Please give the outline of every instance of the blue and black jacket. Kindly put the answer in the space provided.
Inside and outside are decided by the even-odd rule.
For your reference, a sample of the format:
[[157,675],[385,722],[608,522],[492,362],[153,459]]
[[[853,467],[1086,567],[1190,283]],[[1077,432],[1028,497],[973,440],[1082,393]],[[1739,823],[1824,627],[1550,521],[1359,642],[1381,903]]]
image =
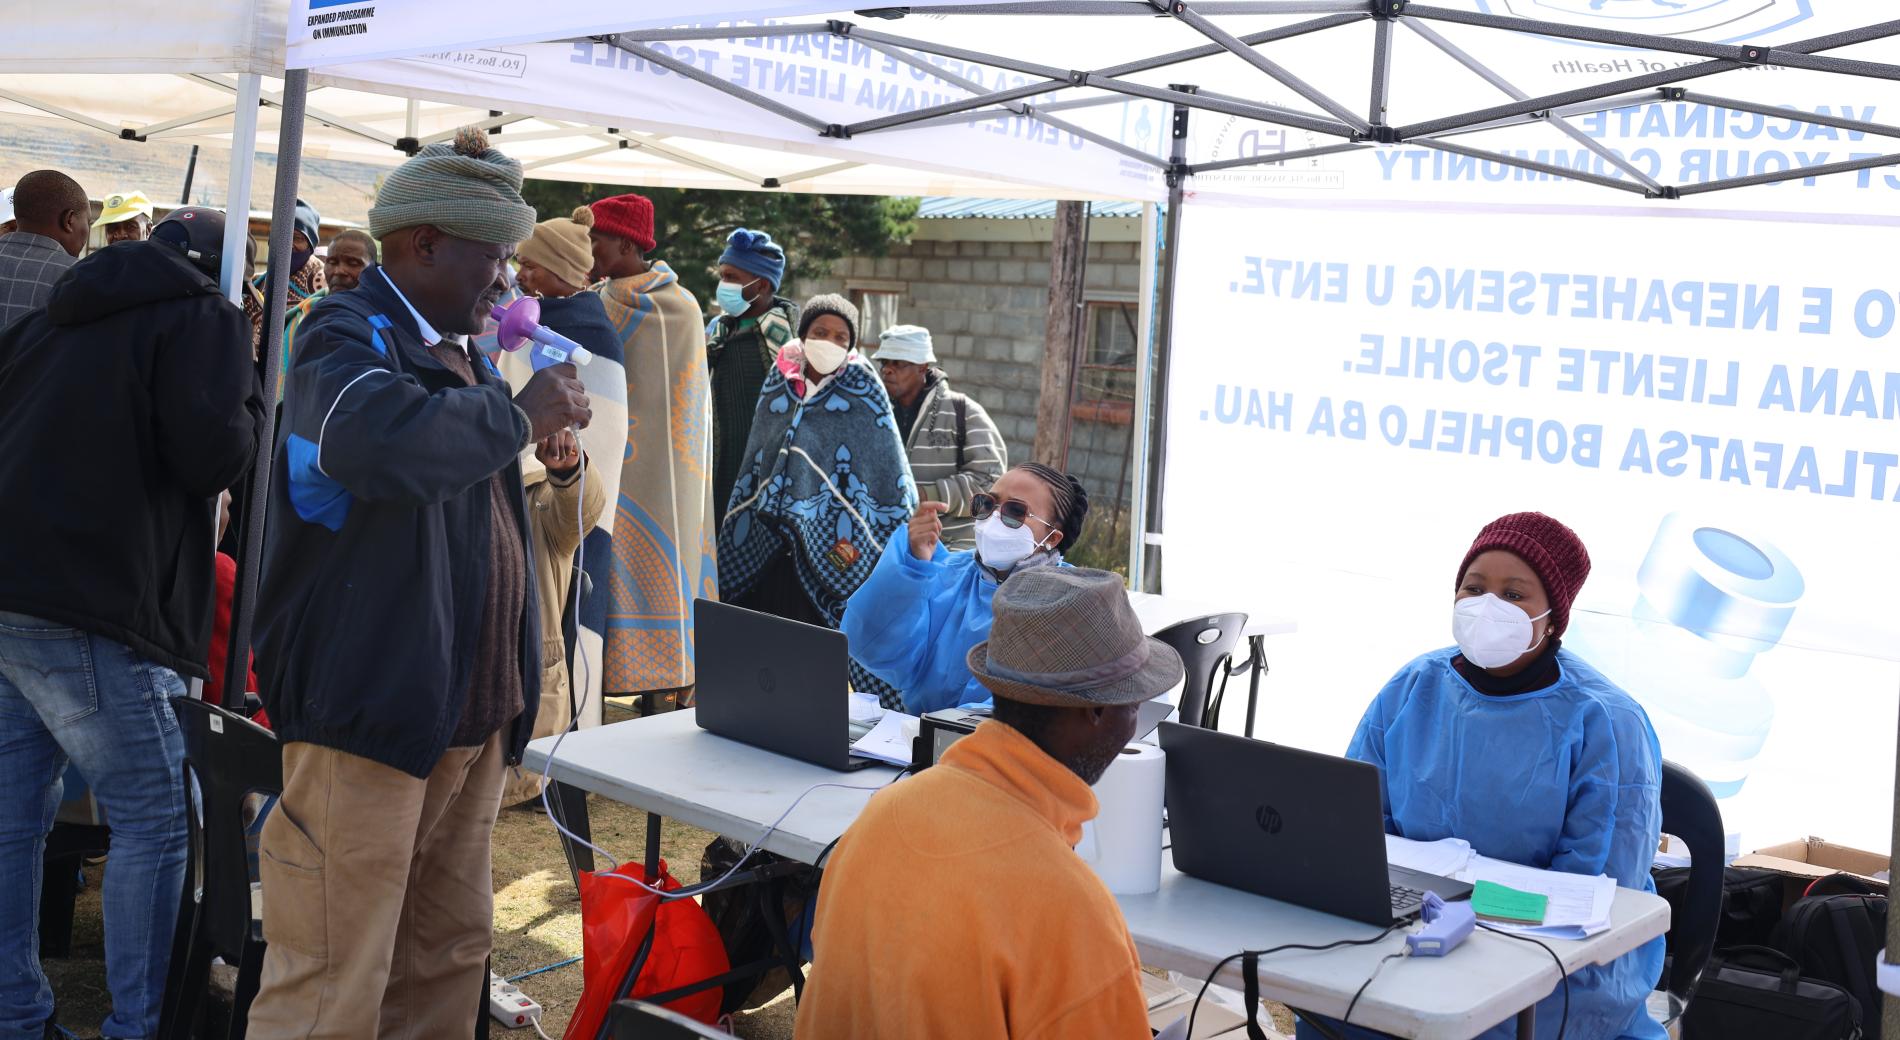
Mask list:
[[[427,778],[447,747],[465,704],[477,655],[488,568],[492,510],[487,481],[503,472],[519,539],[529,537],[519,456],[530,439],[526,416],[514,406],[507,384],[486,360],[472,365],[477,382],[471,387],[429,355],[410,312],[380,270],[365,271],[359,288],[324,299],[303,323],[286,388],[282,427],[277,433],[262,589],[257,617],[260,676],[264,699],[280,740],[312,742]],[[522,672],[523,711],[507,735],[508,763],[517,763],[533,726],[541,683],[538,611],[529,603],[514,652]],[[527,553],[527,589],[537,589],[531,553]]]

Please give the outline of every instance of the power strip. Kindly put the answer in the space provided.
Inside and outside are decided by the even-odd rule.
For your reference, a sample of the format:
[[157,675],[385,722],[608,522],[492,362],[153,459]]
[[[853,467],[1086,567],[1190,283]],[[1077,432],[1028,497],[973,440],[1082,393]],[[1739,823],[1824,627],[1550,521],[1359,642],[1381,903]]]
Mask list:
[[537,1024],[543,1012],[542,1007],[513,984],[490,972],[489,1011],[492,1017],[508,1028],[526,1028]]

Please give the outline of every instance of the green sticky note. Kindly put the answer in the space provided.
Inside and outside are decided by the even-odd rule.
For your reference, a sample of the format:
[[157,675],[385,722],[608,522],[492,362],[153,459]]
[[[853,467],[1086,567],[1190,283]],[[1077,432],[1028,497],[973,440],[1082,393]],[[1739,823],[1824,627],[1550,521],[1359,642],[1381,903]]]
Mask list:
[[1517,890],[1502,885],[1480,880],[1475,884],[1471,899],[1472,910],[1481,918],[1510,923],[1540,924],[1544,921],[1549,900],[1545,895]]

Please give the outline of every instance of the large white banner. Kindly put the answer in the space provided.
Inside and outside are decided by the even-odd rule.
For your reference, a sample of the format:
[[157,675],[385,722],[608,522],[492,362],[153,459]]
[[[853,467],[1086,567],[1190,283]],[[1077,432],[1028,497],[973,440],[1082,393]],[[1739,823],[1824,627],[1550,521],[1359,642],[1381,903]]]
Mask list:
[[1691,767],[1723,795],[1725,817],[1751,847],[1807,834],[1884,849],[1894,762],[1900,563],[1893,539],[1900,513],[1900,373],[1897,287],[1876,260],[1886,229],[1723,219],[1663,223],[1595,212],[1411,212],[1187,207],[1166,480],[1166,591],[1211,602],[1274,605],[1297,616],[1301,634],[1275,650],[1262,736],[1338,751],[1378,686],[1412,655],[1448,644],[1455,569],[1479,527],[1508,511],[1543,510],[1578,530],[1595,562],[1566,643],[1624,685],[1649,710],[1667,757]]
[[[1479,527],[1508,511],[1543,510],[1576,528],[1595,561],[1565,643],[1626,687],[1649,712],[1666,756],[1707,779],[1745,850],[1810,834],[1866,848],[1887,848],[1900,688],[1900,551],[1900,293],[1886,261],[1900,178],[1886,168],[1667,202],[1411,145],[1198,177],[1184,215],[1165,491],[1165,589],[1173,595],[1297,616],[1300,635],[1274,641],[1259,736],[1339,753],[1377,689],[1413,655],[1449,644],[1454,571]],[[1686,184],[1894,152],[1890,138],[1701,105],[1656,103],[1572,120],[1581,133],[1665,184]],[[1743,38],[1798,39],[1848,27],[1861,5],[1484,0],[1486,9],[1600,25],[1647,16],[1706,30],[1732,15]],[[1753,69],[1690,87],[1784,109],[1877,122],[1900,118],[1891,83]],[[1563,89],[1692,59],[1522,38],[1481,56],[1526,92]],[[1460,138],[1460,144],[1629,179],[1579,141],[1542,126]],[[1195,134],[1204,160],[1322,145],[1295,132],[1227,121],[1218,135]],[[1842,51],[1840,56],[1894,62],[1900,48],[1889,42]],[[1457,109],[1395,112],[1398,124]],[[1474,108],[1505,99],[1461,93]]]

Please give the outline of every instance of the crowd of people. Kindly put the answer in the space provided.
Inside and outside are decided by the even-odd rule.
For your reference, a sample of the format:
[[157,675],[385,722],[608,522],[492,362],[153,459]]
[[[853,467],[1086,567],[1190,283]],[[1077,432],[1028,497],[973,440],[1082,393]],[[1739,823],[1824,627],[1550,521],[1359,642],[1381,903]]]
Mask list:
[[[284,749],[284,792],[257,820],[270,952],[251,1035],[464,1035],[474,1003],[440,997],[478,987],[491,924],[487,843],[498,807],[535,798],[540,784],[514,768],[528,739],[566,727],[582,694],[692,694],[692,599],[724,597],[832,628],[921,493],[963,519],[1002,469],[1005,448],[979,405],[933,406],[948,391],[922,329],[897,329],[888,363],[860,351],[854,305],[833,295],[799,306],[780,294],[791,260],[767,232],[734,230],[721,257],[717,308],[703,306],[660,255],[650,200],[628,193],[540,222],[519,195],[520,167],[473,134],[424,150],[382,183],[368,226],[324,236],[318,211],[299,199],[292,228],[282,340],[267,343],[268,279],[249,236],[237,306],[219,291],[225,215],[193,206],[159,215],[144,193],[117,192],[96,205],[71,177],[39,170],[9,189],[0,245],[0,396],[19,401],[0,435],[14,452],[0,489],[85,485],[36,517],[8,511],[10,546],[35,548],[0,578],[0,763],[30,810],[0,827],[0,858],[15,876],[36,876],[68,760],[82,772],[114,829],[106,879],[111,1038],[149,1037],[156,1028],[176,908],[187,828],[181,741],[168,702],[198,679],[201,695],[273,728]],[[31,939],[38,899],[22,886],[1,917],[0,1037],[54,1035],[55,1009]],[[254,660],[239,691],[223,690],[247,480],[269,481]],[[539,372],[496,347],[491,308],[525,294],[537,299],[541,322],[590,348],[596,362]],[[271,407],[278,413],[271,473],[246,474]],[[106,406],[114,422],[61,421]],[[280,380],[264,387],[265,355],[275,350]]]
[[[1083,536],[1090,497],[1076,478],[1036,462],[1014,466],[986,410],[951,387],[924,327],[881,328],[873,354],[849,298],[782,296],[794,259],[769,232],[739,227],[726,238],[712,318],[666,259],[650,200],[626,193],[544,220],[521,197],[522,167],[473,129],[421,150],[382,181],[365,230],[323,237],[316,210],[297,204],[282,342],[266,342],[264,276],[247,273],[238,307],[220,291],[225,215],[189,206],[158,220],[141,194],[109,196],[96,219],[82,187],[56,170],[30,173],[14,186],[0,244],[0,497],[44,506],[0,511],[0,761],[0,872],[33,881],[0,893],[0,1040],[55,1036],[56,1011],[35,943],[42,852],[69,760],[84,774],[113,828],[104,886],[110,1039],[155,1035],[184,871],[188,792],[170,699],[222,674],[235,563],[216,548],[247,480],[267,482],[255,662],[241,692],[208,681],[204,694],[271,727],[282,745],[283,791],[256,819],[266,955],[249,1036],[456,1037],[472,1032],[492,936],[491,837],[498,811],[539,793],[517,767],[530,739],[565,729],[597,695],[693,694],[692,601],[703,596],[847,634],[853,687],[911,714],[964,705],[992,716],[931,769],[880,793],[836,847],[816,910],[814,967],[797,1016],[801,1037],[1149,1036],[1137,956],[1113,899],[1070,849],[1098,806],[1090,789],[1133,734],[1137,706],[1182,682],[1181,657],[1141,630],[1117,577],[1063,560]],[[1640,888],[1657,838],[1659,749],[1641,708],[1559,644],[1589,558],[1576,534],[1542,514],[1515,514],[1484,528],[1459,567],[1452,606],[1457,647],[1420,656],[1374,698],[1348,753],[1383,767],[1387,830],[1424,841],[1455,835],[1532,866],[1611,875]],[[1660,942],[1572,979],[1569,1036],[1658,1037],[1640,1002],[1660,969]],[[533,365],[499,348],[496,308],[534,298],[541,323],[589,349],[592,364]],[[269,473],[249,473],[271,407],[278,415]],[[929,889],[985,891],[983,900],[919,901]],[[261,379],[272,351],[284,374],[277,388]],[[81,259],[95,225],[109,243]]]

